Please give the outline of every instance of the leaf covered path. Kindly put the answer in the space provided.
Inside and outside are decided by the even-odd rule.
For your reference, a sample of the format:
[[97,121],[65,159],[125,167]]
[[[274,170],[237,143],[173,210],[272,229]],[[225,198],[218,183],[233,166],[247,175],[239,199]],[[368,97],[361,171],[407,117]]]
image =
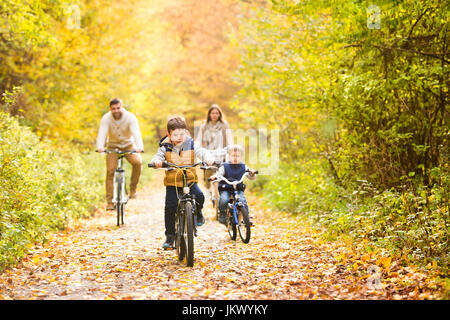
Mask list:
[[[302,225],[300,219],[263,211],[250,198],[249,203],[255,225],[252,230],[252,237],[249,244],[230,240],[225,227],[214,220],[211,206],[208,202],[205,209],[206,224],[199,228],[195,244],[195,263],[192,269],[177,261],[175,250],[165,251],[161,248],[164,238],[164,189],[161,182],[162,176],[158,173],[153,183],[141,191],[138,199],[130,201],[126,208],[125,225],[119,228],[115,227],[115,213],[98,210],[93,218],[74,222],[66,231],[52,234],[47,244],[34,247],[18,266],[11,268],[0,274],[0,299],[7,299],[415,299],[434,298],[440,284],[432,277],[409,267],[401,267],[389,258],[367,253],[359,253],[345,243],[324,241],[318,235]],[[368,287],[368,269],[373,265],[380,269],[381,288],[374,290]]]

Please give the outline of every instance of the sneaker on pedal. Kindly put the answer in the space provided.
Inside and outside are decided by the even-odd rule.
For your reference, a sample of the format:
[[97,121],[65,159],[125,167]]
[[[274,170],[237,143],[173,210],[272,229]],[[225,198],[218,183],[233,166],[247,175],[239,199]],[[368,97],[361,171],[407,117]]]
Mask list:
[[165,249],[165,250],[174,248],[175,235],[167,235],[166,238],[165,242],[163,243],[162,248]]
[[201,226],[205,223],[205,219],[202,213],[203,212],[199,212],[197,213],[196,226]]

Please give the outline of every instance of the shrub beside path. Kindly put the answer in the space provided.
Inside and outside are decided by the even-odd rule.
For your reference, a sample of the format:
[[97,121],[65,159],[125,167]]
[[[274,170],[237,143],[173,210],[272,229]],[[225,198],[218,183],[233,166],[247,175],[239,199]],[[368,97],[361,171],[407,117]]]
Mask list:
[[341,241],[325,241],[317,231],[313,231],[303,225],[300,219],[277,212],[270,212],[261,208],[254,197],[249,197],[249,204],[254,223],[250,244],[230,240],[225,227],[214,220],[211,204],[207,202],[205,210],[206,224],[199,228],[195,244],[195,267],[189,268],[177,260],[175,250],[165,251],[161,248],[164,238],[164,188],[162,184],[162,172],[158,170],[152,183],[141,190],[138,199],[131,200],[126,207],[125,224],[118,229],[115,225],[115,212],[98,209],[93,218],[73,221],[65,231],[50,234],[48,243],[34,246],[26,257],[16,266],[3,271],[0,275],[0,299],[239,299],[438,299],[444,295],[444,284],[432,267],[424,272],[413,266],[401,266],[398,261],[378,251],[357,250],[355,245]]

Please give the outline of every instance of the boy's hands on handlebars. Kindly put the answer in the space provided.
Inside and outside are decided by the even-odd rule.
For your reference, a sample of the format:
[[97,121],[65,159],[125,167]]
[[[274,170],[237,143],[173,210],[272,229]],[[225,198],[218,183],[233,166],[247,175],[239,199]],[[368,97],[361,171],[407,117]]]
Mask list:
[[161,160],[155,160],[153,163],[156,169],[157,168],[161,168],[163,163]]
[[[154,162],[150,162],[149,165],[149,167],[162,168],[165,162],[160,160],[155,160]],[[214,160],[210,160],[212,161],[206,163],[210,166],[213,164],[214,164]],[[196,164],[193,166],[201,164],[201,162]]]

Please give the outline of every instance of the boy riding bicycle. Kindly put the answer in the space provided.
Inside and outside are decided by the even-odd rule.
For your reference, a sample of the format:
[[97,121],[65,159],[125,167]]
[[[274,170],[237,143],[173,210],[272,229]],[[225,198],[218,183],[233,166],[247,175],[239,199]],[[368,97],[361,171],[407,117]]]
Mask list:
[[[164,160],[178,165],[193,165],[195,161],[196,156],[209,165],[213,165],[214,159],[210,153],[204,148],[197,147],[187,131],[185,120],[179,116],[170,118],[167,124],[167,129],[168,135],[161,139],[159,143],[159,148],[156,154],[151,161],[157,168],[161,168]],[[165,231],[166,239],[163,245],[164,249],[172,248],[175,237],[175,215],[178,203],[178,194],[182,193],[183,181],[183,175],[176,170],[165,171],[164,185],[166,186],[165,213]],[[190,194],[194,195],[197,205],[197,226],[203,225],[205,221],[201,211],[204,203],[204,196],[197,183],[198,179],[195,168],[191,168],[187,170],[188,172],[188,184],[190,187]]]
[[[251,170],[241,161],[243,150],[241,146],[237,145],[232,145],[227,148],[229,160],[220,167],[215,176],[211,177],[212,180],[223,176],[231,182],[235,181],[239,181],[247,170],[251,171],[248,178],[252,180],[255,179],[255,171]],[[226,225],[226,212],[231,193],[233,192],[233,187],[225,182],[220,180],[218,188],[220,193],[219,204],[219,222]],[[248,213],[248,205],[244,194],[245,184],[241,183],[237,185],[237,188],[240,199]]]

